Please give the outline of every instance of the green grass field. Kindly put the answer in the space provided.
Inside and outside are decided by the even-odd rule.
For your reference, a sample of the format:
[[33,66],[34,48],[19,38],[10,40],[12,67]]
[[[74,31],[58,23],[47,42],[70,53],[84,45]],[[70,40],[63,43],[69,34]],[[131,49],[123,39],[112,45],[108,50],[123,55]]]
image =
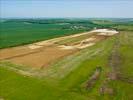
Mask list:
[[4,19],[0,19],[0,48],[5,48],[10,47],[27,44],[35,42],[49,39],[62,36],[68,35],[75,34],[91,30],[96,27],[99,28],[107,27],[111,27],[113,22],[109,24],[103,24],[103,22],[101,22],[101,25],[99,20],[98,23],[92,21],[88,19],[72,19],[74,20],[66,19]]
[[[125,28],[123,24],[121,28],[120,26],[115,26],[121,33],[104,41],[102,41],[91,47],[89,47],[78,52],[52,64],[52,65],[43,69],[30,69],[25,66],[15,65],[9,62],[1,62],[0,65],[0,99],[9,100],[133,100],[133,58],[133,31],[129,30],[125,23]],[[97,66],[98,67],[102,68],[98,78],[94,82],[92,86],[86,87],[89,80],[96,70]],[[108,79],[110,74],[113,75],[115,74],[117,78],[113,80],[114,79]],[[107,89],[103,92],[100,92],[102,87],[104,87]],[[130,29],[133,29],[133,25],[130,25]]]
[[69,29],[63,29],[63,27],[67,27],[69,25],[61,25],[57,23],[58,24],[54,23],[45,24],[33,23],[29,23],[24,21],[12,20],[14,21],[1,22],[0,25],[0,48],[2,48],[14,46],[28,44],[33,42],[42,41],[40,40],[45,40],[61,36],[74,34],[75,33],[79,33],[84,31],[86,30],[80,29],[75,30]]

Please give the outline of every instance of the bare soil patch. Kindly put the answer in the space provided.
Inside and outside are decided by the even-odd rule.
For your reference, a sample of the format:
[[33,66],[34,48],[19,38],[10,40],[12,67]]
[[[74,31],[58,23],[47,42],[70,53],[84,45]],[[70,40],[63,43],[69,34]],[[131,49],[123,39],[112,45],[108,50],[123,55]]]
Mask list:
[[62,37],[57,38],[48,40],[35,43],[27,45],[15,47],[10,48],[6,49],[1,49],[0,52],[0,59],[1,61],[6,60],[10,61],[14,63],[19,64],[30,66],[34,66],[38,68],[41,68],[47,66],[53,62],[58,60],[64,57],[72,54],[80,50],[94,45],[98,42],[106,39],[110,37],[110,36],[103,34],[105,35],[97,35],[101,33],[98,33],[87,37],[87,38],[80,41],[76,43],[70,44],[72,43],[64,44],[66,45],[55,44],[58,42],[64,39],[76,38],[80,38],[78,37],[88,34],[92,33],[90,32],[84,32],[86,33],[82,33],[74,35],[73,35]]
[[41,68],[46,66],[52,62],[56,60],[60,60],[59,59],[73,53],[75,50],[62,50],[56,47],[48,47],[44,49],[39,52],[34,53],[25,55],[20,57],[16,57],[9,60],[11,61],[18,64],[22,64],[31,66],[35,66]]

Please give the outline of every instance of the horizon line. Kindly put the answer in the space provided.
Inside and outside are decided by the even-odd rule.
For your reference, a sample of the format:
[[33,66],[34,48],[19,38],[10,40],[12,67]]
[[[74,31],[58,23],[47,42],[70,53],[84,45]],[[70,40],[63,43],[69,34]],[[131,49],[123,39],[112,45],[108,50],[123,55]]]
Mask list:
[[113,18],[111,19],[116,18],[121,18],[125,19],[130,18],[128,19],[133,19],[133,17],[0,17],[0,19],[20,19],[24,18],[29,19],[41,19],[45,18],[43,19],[47,18],[45,19],[49,18],[53,18],[54,19],[59,18],[63,19],[61,18],[76,18],[77,19],[84,18],[88,19],[86,18],[108,18],[106,19]]

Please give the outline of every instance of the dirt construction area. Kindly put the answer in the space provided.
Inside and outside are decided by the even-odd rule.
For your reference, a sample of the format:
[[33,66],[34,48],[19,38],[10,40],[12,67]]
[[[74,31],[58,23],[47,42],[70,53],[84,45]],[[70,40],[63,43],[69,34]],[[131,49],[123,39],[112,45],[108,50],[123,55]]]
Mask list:
[[[114,30],[104,29],[98,29],[92,31],[78,34],[74,35],[66,36],[52,39],[35,43],[27,45],[15,47],[5,49],[1,49],[0,52],[0,61],[9,61],[13,63],[18,64],[29,66],[33,66],[38,68],[42,68],[47,66],[52,63],[67,56],[79,51],[80,50],[88,47],[91,46],[95,45],[96,43],[106,39],[118,33],[118,32]],[[71,42],[69,41],[69,40],[75,40]],[[70,42],[62,42],[63,41],[68,41]],[[61,41],[62,43],[61,45],[60,43]]]

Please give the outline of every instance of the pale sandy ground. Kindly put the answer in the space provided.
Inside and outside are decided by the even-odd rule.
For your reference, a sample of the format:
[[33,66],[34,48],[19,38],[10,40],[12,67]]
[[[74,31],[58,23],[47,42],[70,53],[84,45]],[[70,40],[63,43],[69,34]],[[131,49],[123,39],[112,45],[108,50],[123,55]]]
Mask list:
[[[40,48],[47,45],[51,45],[55,43],[56,42],[58,42],[64,39],[67,39],[75,37],[75,38],[81,36],[81,35],[85,35],[91,33],[99,33],[96,35],[100,35],[111,36],[116,34],[119,33],[119,32],[115,30],[103,29],[97,29],[89,32],[85,32],[80,34],[78,34],[67,36],[61,37],[48,40],[35,43],[28,46],[30,49],[35,49]],[[64,49],[70,49],[79,48],[88,47],[86,46],[88,45],[80,47],[79,45],[75,47],[70,46],[66,46],[62,45],[60,46],[58,46]],[[86,39],[82,41],[81,42],[82,45],[82,42],[86,42],[89,41],[87,42],[95,40],[97,38],[89,38],[87,39]],[[88,46],[90,46],[94,43],[90,43]]]
[[98,30],[94,30],[90,32],[98,32],[99,34],[97,35],[104,35],[111,36],[116,34],[119,33],[119,32],[115,30],[103,29],[96,29]]
[[47,45],[53,45],[53,44],[62,40],[67,39],[74,37],[79,37],[77,36],[85,35],[90,33],[92,32],[85,32],[83,33],[72,35],[61,37],[52,39],[39,42],[28,45],[28,48],[33,49],[40,48]]

